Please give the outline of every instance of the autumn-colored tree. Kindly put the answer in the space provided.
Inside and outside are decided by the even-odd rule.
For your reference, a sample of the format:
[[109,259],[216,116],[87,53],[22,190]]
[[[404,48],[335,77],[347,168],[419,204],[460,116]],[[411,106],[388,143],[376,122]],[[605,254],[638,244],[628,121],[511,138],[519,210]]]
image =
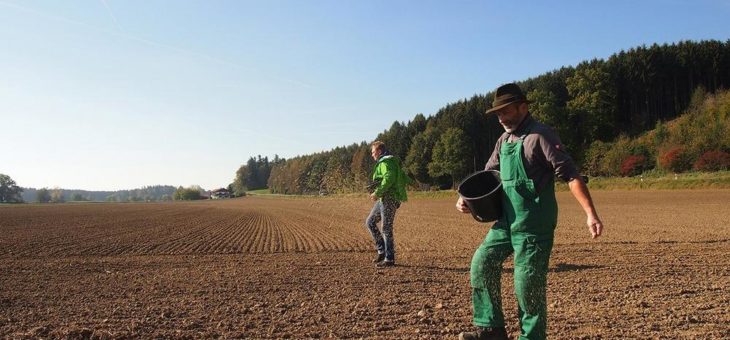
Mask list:
[[730,170],[730,153],[719,150],[713,150],[703,153],[697,160],[693,165],[693,169],[703,171],[717,171]]

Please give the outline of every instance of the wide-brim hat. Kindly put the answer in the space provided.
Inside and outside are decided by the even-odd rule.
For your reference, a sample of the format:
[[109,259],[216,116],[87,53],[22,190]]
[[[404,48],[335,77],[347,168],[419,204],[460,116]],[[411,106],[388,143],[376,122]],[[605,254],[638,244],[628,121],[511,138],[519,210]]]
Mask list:
[[501,109],[511,104],[516,103],[532,103],[526,97],[522,91],[517,84],[513,83],[508,83],[510,84],[505,84],[497,88],[495,92],[494,99],[492,103],[492,108],[488,109],[485,113],[490,113]]

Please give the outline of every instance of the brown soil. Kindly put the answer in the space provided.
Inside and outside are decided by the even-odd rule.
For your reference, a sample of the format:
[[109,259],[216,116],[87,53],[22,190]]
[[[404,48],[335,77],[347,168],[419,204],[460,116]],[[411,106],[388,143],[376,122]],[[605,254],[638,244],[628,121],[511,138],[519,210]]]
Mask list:
[[[414,199],[403,205],[396,218],[397,267],[378,270],[370,261],[374,254],[370,237],[362,224],[372,204],[364,198],[295,198],[249,197],[232,200],[161,204],[81,204],[0,206],[0,337],[22,338],[57,337],[86,338],[222,337],[229,338],[455,338],[460,331],[471,328],[469,260],[489,228],[454,210],[455,199]],[[594,199],[608,230],[597,240],[590,240],[582,211],[569,193],[558,193],[561,211],[549,276],[549,333],[552,338],[730,338],[730,190],[698,191],[647,191],[593,192]],[[506,261],[503,279],[503,294],[508,330],[513,337],[519,334],[510,260]]]

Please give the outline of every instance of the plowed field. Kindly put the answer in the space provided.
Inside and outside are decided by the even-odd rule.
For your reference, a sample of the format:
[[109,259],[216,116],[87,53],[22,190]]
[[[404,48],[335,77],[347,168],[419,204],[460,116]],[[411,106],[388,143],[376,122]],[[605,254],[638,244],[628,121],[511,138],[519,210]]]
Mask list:
[[[230,200],[156,204],[79,204],[0,206],[0,337],[144,338],[167,337],[198,338],[455,338],[460,331],[471,328],[469,269],[470,258],[490,227],[454,210],[455,199],[413,199],[399,208],[395,228],[398,267],[377,270],[370,261],[375,253],[363,222],[372,205],[365,197],[282,198],[257,196]],[[593,193],[597,208],[607,228],[603,237],[592,241],[584,224],[585,216],[569,193],[559,192],[560,216],[548,281],[549,329],[550,338],[730,338],[730,190],[705,190],[701,191],[607,191]],[[515,300],[512,293],[512,263],[505,262],[502,288],[509,333],[519,335]]]

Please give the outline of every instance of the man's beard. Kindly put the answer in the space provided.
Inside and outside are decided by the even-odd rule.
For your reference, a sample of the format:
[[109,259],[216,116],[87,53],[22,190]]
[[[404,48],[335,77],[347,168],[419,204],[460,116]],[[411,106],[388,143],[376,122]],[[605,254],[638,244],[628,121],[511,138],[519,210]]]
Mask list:
[[511,122],[506,124],[504,123],[500,123],[503,127],[506,132],[508,133],[512,133],[517,128],[517,124],[512,124]]
[[504,122],[500,121],[500,123],[503,127],[504,129],[507,133],[511,133],[515,132],[524,120],[529,115],[527,114],[521,117],[517,117],[513,120],[505,121]]

